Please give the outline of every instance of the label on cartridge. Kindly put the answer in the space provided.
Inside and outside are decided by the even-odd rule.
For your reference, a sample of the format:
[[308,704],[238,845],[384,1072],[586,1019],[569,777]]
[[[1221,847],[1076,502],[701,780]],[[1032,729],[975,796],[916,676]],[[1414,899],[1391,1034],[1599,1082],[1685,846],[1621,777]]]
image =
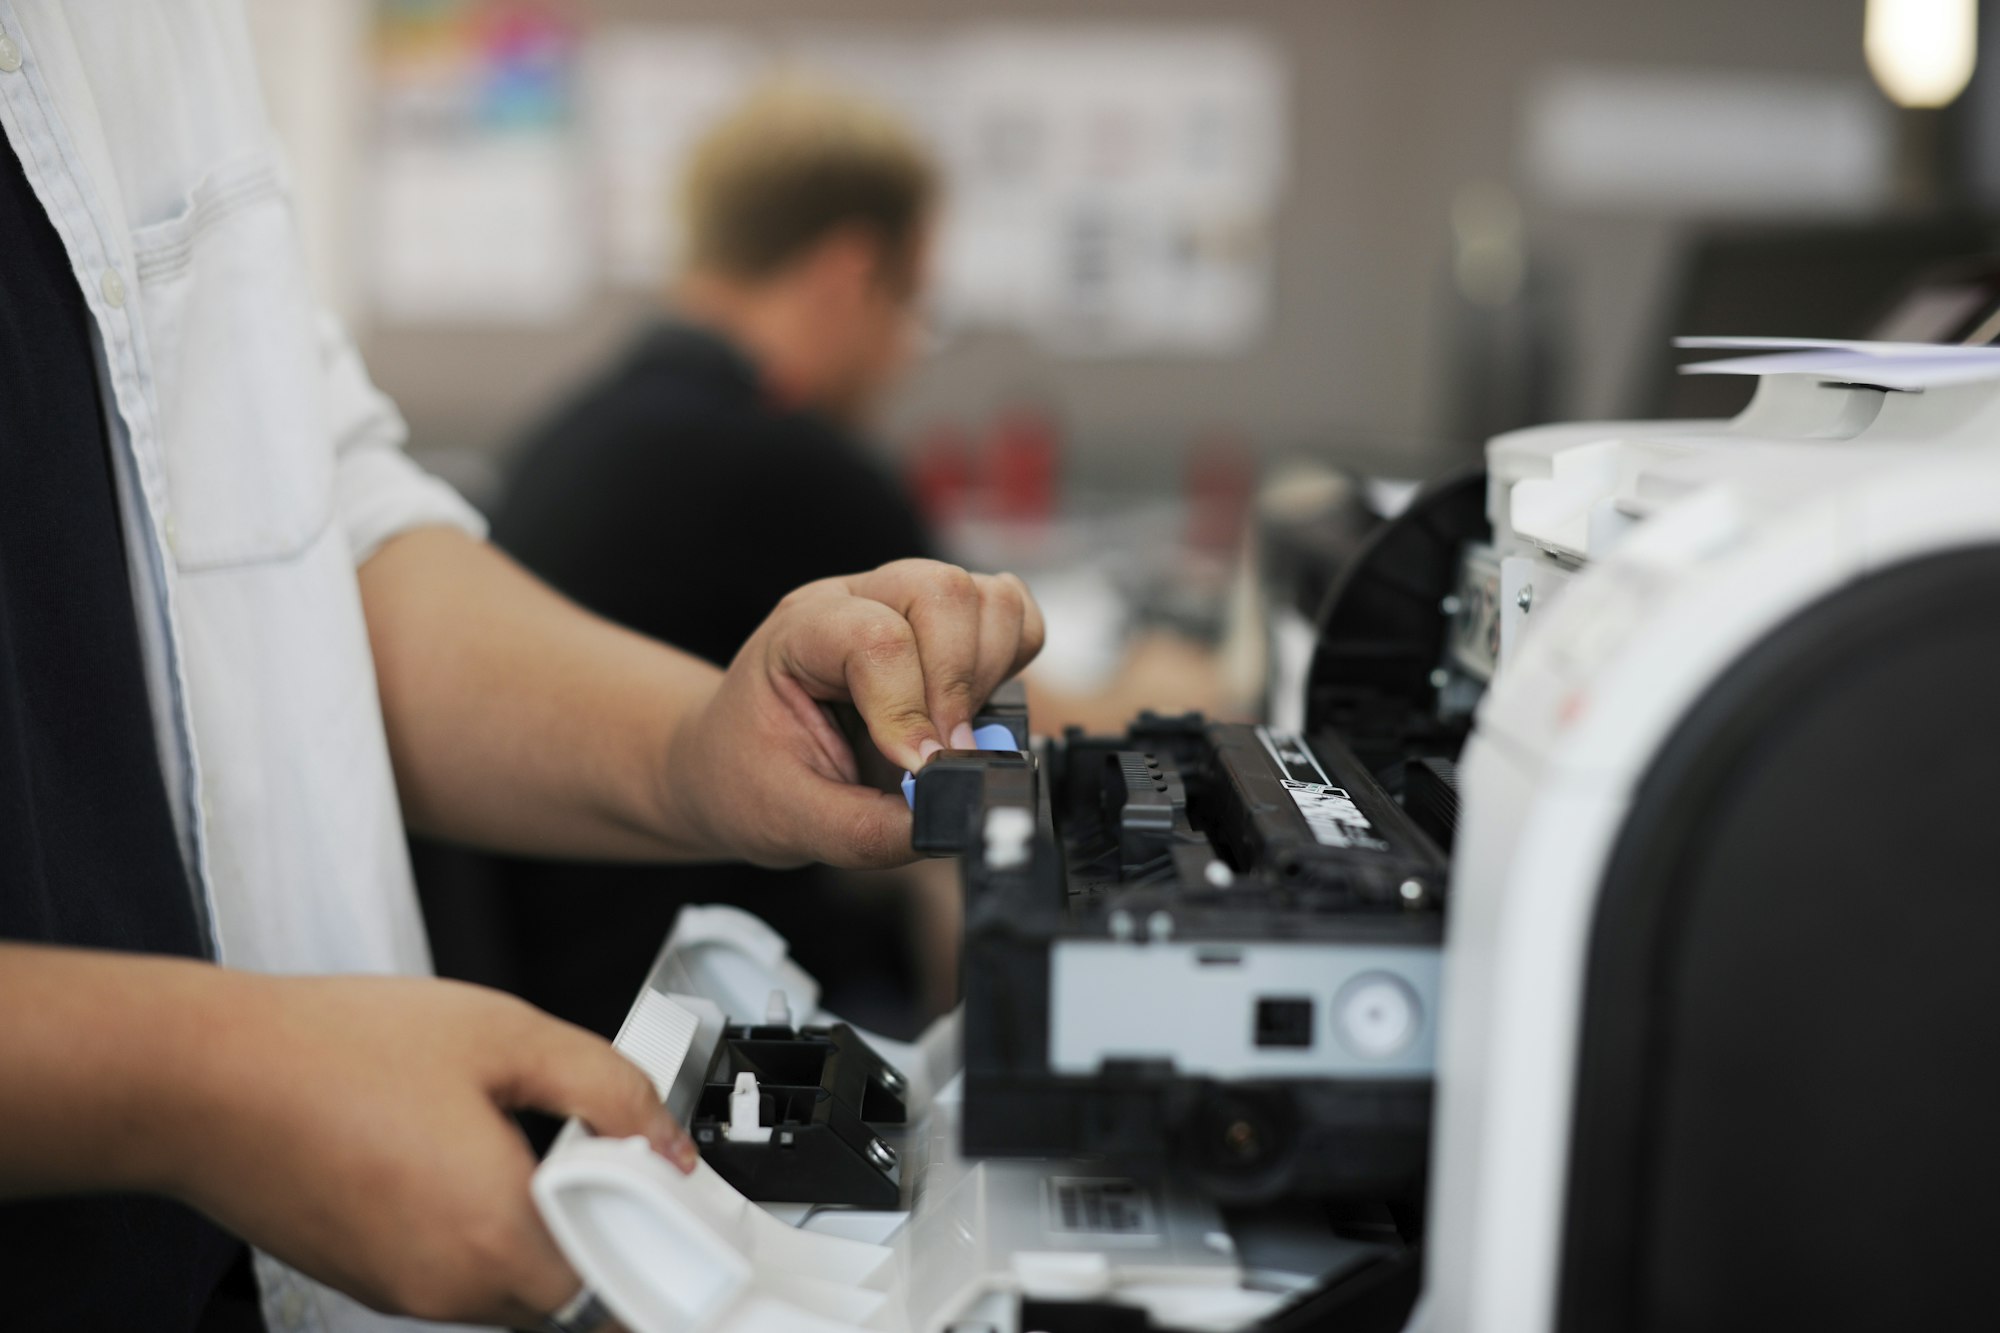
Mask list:
[[1289,792],[1315,839],[1323,846],[1386,851],[1389,845],[1376,836],[1372,824],[1359,809],[1345,789],[1335,786],[1284,779],[1281,784]]
[[1361,812],[1346,789],[1330,783],[1328,775],[1301,736],[1276,733],[1259,726],[1257,736],[1278,770],[1282,786],[1288,791],[1317,842],[1327,847],[1387,851],[1389,845],[1376,835],[1371,821]]

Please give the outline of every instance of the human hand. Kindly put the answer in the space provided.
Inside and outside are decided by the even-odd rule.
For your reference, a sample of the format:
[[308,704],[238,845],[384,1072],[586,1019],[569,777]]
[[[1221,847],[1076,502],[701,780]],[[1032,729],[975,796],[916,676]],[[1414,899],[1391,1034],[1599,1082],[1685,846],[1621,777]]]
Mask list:
[[902,797],[858,785],[856,756],[822,706],[852,701],[878,750],[896,766],[915,770],[942,748],[971,748],[971,718],[995,688],[1031,661],[1044,642],[1043,618],[1023,583],[1013,575],[975,575],[935,561],[905,559],[865,574],[822,580],[790,594],[741,649],[711,697],[682,721],[665,761],[665,798],[676,817],[702,829],[712,844],[761,865],[785,865],[814,860],[850,867],[894,865],[911,860],[909,811]]
[[696,1164],[695,1145],[664,1110],[648,1078],[601,1039],[496,992],[450,982],[399,978],[275,978],[228,973],[232,997],[191,1050],[187,1077],[177,1079],[165,1185],[171,1191],[265,1251],[376,1308],[428,1318],[533,1326],[580,1289],[533,1206],[528,1185],[535,1160],[506,1110],[528,1107],[581,1118],[601,1135],[641,1135],[684,1171]]

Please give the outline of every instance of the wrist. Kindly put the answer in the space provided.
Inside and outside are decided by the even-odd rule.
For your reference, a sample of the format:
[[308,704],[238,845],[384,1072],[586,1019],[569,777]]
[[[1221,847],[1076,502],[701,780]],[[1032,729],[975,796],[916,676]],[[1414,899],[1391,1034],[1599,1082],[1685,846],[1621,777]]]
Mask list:
[[138,1187],[198,1204],[202,1186],[211,1180],[217,1150],[232,1141],[244,1098],[257,1089],[257,1051],[268,1061],[279,1054],[248,1033],[264,1024],[276,997],[264,992],[283,984],[269,977],[202,964],[181,967],[172,1002],[161,1005],[141,1036],[142,1049],[131,1056],[147,1132],[131,1136],[133,1159],[125,1165]]
[[718,672],[709,679],[679,693],[680,706],[670,715],[663,738],[650,745],[653,830],[676,855],[689,859],[721,858],[735,852],[714,814],[709,798],[715,786],[714,762],[705,732],[724,677]]

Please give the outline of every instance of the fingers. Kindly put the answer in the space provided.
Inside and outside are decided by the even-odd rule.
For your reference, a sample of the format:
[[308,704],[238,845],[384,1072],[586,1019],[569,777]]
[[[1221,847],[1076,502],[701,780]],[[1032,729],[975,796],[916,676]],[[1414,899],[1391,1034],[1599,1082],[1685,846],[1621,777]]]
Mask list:
[[794,795],[800,809],[796,828],[809,831],[812,844],[806,849],[814,860],[845,869],[882,869],[905,865],[916,859],[911,847],[911,813],[902,796],[826,781],[811,781]]
[[566,1305],[581,1289],[581,1281],[532,1209],[515,1216],[512,1225],[493,1223],[493,1239],[482,1245],[475,1241],[475,1249],[490,1249],[485,1265],[510,1293],[504,1315],[510,1326],[531,1326]]
[[981,685],[982,639],[990,629],[981,585],[974,576],[954,566],[926,559],[895,562],[848,581],[855,594],[881,602],[904,617],[913,630],[923,676],[927,712],[937,734],[955,747],[965,748],[970,742],[970,719],[995,682]]
[[818,699],[850,698],[860,712],[877,747],[891,761],[913,770],[944,746],[944,738],[932,721],[923,660],[911,621],[884,602],[821,584],[785,607],[789,622],[778,641],[782,667]]
[[981,631],[974,685],[975,700],[982,704],[999,685],[1017,674],[1039,651],[1042,639],[1040,612],[1022,581],[1012,574],[973,575],[981,594]]
[[[1026,665],[1040,650],[1044,635],[1043,617],[1023,582],[1013,574],[975,575],[936,561],[906,560],[843,581],[852,596],[885,604],[909,625],[913,637],[932,734],[961,749],[971,746],[971,719],[995,688]],[[854,699],[874,731],[874,719],[857,691]],[[892,759],[904,757],[885,748]]]
[[684,1173],[693,1171],[699,1154],[691,1138],[665,1109],[649,1077],[598,1036],[528,1008],[529,1021],[513,1043],[511,1063],[497,1091],[507,1105],[579,1118],[596,1134],[614,1137],[641,1136]]
[[1022,600],[1022,630],[1015,661],[1009,675],[1017,674],[1028,666],[1041,651],[1046,641],[1046,624],[1038,604],[1023,580],[1011,573],[1004,573],[995,577],[1012,584]]
[[[880,752],[899,767],[915,770],[946,745],[969,748],[972,717],[997,686],[1016,673],[1041,649],[1044,620],[1024,584],[1012,575],[975,576],[936,561],[901,561],[866,574],[811,584],[787,597],[759,636],[760,649],[738,660],[757,663],[754,689],[776,705],[772,712],[802,727],[807,743],[798,750],[796,736],[761,738],[765,760],[789,747],[806,759],[807,773],[795,775],[785,785],[786,835],[774,838],[764,829],[741,829],[736,807],[715,801],[718,826],[739,828],[727,841],[750,859],[779,865],[801,855],[849,867],[898,865],[910,859],[908,806],[900,799],[855,786],[855,765],[843,742],[825,739],[816,701],[852,700]],[[716,763],[739,763],[733,750],[721,750]]]

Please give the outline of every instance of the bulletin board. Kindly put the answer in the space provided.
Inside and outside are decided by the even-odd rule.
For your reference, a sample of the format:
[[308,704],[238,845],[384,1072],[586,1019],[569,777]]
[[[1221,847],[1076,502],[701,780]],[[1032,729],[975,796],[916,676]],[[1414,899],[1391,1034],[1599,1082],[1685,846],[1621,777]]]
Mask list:
[[800,71],[856,88],[898,108],[935,148],[949,184],[936,253],[935,324],[943,336],[979,329],[1017,330],[1063,356],[1230,355],[1258,339],[1270,319],[1273,223],[1287,179],[1287,69],[1281,52],[1259,32],[1223,24],[967,25],[922,36],[797,28],[776,36],[719,26],[640,23],[586,26],[563,9],[468,0],[410,0],[385,6],[380,19],[369,289],[375,316],[392,323],[549,323],[607,288],[662,289],[676,262],[671,187],[697,136],[763,76]]

